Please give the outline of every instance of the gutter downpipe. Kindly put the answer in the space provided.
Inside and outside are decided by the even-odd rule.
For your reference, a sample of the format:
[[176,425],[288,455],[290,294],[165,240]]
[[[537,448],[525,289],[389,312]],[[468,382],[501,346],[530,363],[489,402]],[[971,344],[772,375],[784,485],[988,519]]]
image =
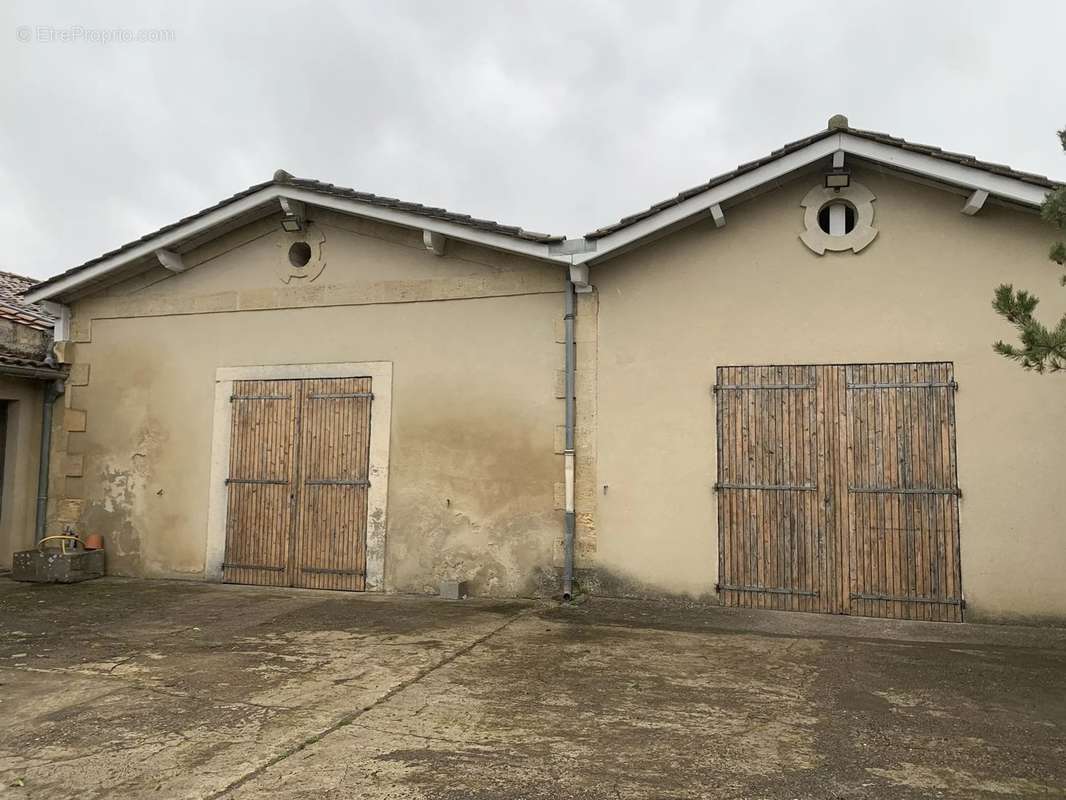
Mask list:
[[568,276],[566,283],[564,325],[565,354],[564,358],[565,430],[564,465],[565,479],[565,499],[564,560],[562,600],[569,603],[573,596],[574,546],[576,521],[575,504],[575,414],[576,406],[575,383],[575,315],[575,286]]
[[52,437],[52,427],[55,402],[65,392],[64,380],[57,379],[48,383],[44,390],[42,412],[42,427],[39,462],[37,504],[36,509],[35,542],[39,542],[43,538],[46,525],[46,517],[48,497],[48,483],[50,467],[50,453]]

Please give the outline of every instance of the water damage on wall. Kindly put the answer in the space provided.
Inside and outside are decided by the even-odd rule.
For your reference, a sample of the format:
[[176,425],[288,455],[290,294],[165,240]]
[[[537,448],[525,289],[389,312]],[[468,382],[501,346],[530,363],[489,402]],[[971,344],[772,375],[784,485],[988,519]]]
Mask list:
[[505,508],[494,514],[475,516],[459,508],[457,503],[442,502],[418,488],[394,491],[386,565],[388,586],[396,591],[435,592],[442,579],[467,580],[472,595],[529,596],[543,593],[539,573],[552,559],[553,545],[561,525],[557,512],[514,513]]
[[[104,536],[108,555],[108,572],[115,574],[143,574],[163,566],[148,564],[141,539],[150,528],[149,499],[153,492],[152,478],[155,464],[168,438],[167,432],[159,425],[146,420],[137,431],[135,447],[127,456],[92,459],[88,462],[94,465],[90,473],[94,479],[91,483],[97,493],[87,497],[82,510],[82,528],[84,533],[99,533]],[[166,568],[172,571],[173,567],[168,564]]]
[[700,605],[719,605],[720,601],[716,592],[685,593],[642,580],[632,574],[599,566],[592,568],[579,568],[575,570],[575,580],[581,593],[598,596],[645,600],[668,601]]
[[506,399],[497,398],[491,413],[474,424],[467,418],[442,418],[438,410],[434,424],[421,423],[431,415],[407,417],[407,408],[394,411],[398,431],[393,446],[386,566],[388,588],[399,591],[435,592],[443,579],[466,580],[473,595],[528,596],[540,593],[540,571],[552,564],[554,543],[561,536],[562,514],[553,509],[553,482],[557,475],[557,458],[549,450],[553,428],[545,424],[538,449],[537,431],[516,430],[508,422],[522,416],[521,409],[509,408]]

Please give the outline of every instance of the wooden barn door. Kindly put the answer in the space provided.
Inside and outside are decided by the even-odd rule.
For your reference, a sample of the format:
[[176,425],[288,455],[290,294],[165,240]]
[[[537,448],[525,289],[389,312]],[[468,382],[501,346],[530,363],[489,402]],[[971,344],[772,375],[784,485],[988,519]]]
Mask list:
[[826,557],[826,551],[840,551],[844,528],[840,516],[838,466],[843,447],[832,421],[843,410],[835,374],[817,366],[770,366],[766,367],[720,367],[716,382],[718,433],[719,592],[723,604],[757,608],[830,612],[838,609],[846,587],[844,567],[835,559]]
[[227,487],[227,537],[222,579],[231,583],[353,590],[365,589],[367,490],[369,486],[369,435],[372,394],[370,378],[307,380],[237,381],[233,389],[230,465]]
[[276,586],[291,586],[290,547],[294,516],[295,466],[295,444],[298,430],[299,386],[295,381],[250,381],[235,381],[231,401],[231,439],[229,476],[227,480],[227,537],[223,576],[225,582]]
[[950,621],[962,620],[954,430],[954,385],[950,364],[891,364],[887,365],[722,367],[717,372],[719,591],[723,605]]
[[367,500],[369,484],[369,439],[371,399],[371,380],[367,378],[304,380],[299,469],[300,499],[297,525],[294,586],[362,591],[365,587]]
[[846,366],[849,452],[848,476],[849,510],[853,539],[851,613],[868,616],[945,621],[962,621],[962,600],[959,549],[958,488],[956,479],[953,370],[950,363],[906,363]]

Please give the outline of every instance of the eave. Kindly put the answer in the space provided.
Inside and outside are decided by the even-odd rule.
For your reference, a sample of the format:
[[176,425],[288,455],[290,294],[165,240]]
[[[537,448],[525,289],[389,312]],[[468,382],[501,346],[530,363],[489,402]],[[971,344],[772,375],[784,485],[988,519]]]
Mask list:
[[191,241],[201,241],[233,225],[234,220],[247,221],[281,211],[283,199],[359,217],[420,230],[431,235],[470,243],[496,250],[557,264],[565,263],[550,252],[551,244],[558,240],[535,241],[445,220],[282,183],[272,184],[194,217],[188,221],[126,247],[108,257],[103,258],[68,275],[60,275],[28,291],[25,296],[28,302],[67,299],[80,289],[90,286],[140,262],[160,260],[159,253],[178,253]]
[[153,264],[161,264],[176,275],[186,269],[182,254],[227,231],[281,211],[314,207],[419,230],[428,251],[443,257],[450,239],[570,268],[571,277],[583,289],[589,289],[587,269],[708,217],[720,228],[726,225],[732,207],[776,187],[805,171],[812,171],[848,160],[966,196],[961,212],[976,215],[986,202],[1030,210],[1037,209],[1058,184],[1047,178],[882,134],[848,127],[846,119],[838,115],[823,130],[631,216],[579,238],[553,237],[445,211],[295,177],[279,171],[272,182],[256,185],[230,199],[39,284],[26,293],[27,301],[69,301]]
[[667,205],[660,210],[604,235],[590,234],[585,237],[596,246],[589,251],[572,256],[574,263],[598,264],[699,220],[710,217],[717,210],[716,225],[722,226],[728,214],[721,210],[757,192],[762,187],[776,184],[841,152],[848,156],[901,174],[955,189],[963,193],[985,192],[993,200],[1033,209],[1040,207],[1050,190],[1048,187],[972,166],[955,163],[907,148],[870,140],[861,136],[842,131],[827,134],[807,145],[766,161],[708,189]]

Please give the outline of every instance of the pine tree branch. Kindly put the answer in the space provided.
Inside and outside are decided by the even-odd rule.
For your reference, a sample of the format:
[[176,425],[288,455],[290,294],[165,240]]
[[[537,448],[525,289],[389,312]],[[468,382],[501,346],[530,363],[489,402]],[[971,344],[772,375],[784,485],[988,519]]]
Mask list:
[[[1001,340],[993,344],[994,351],[1000,355],[1019,362],[1023,368],[1041,373],[1062,371],[1066,365],[1066,314],[1052,330],[1033,318],[1040,299],[1025,290],[1015,290],[1011,284],[1003,284],[996,288],[992,304],[995,311],[1018,330],[1019,345],[1009,344]],[[1061,186],[1049,193],[1041,207],[1041,218],[1060,230],[1066,230],[1066,186]],[[1059,241],[1050,246],[1049,259],[1061,266],[1066,265],[1066,243]],[[1064,151],[1066,151],[1066,128],[1057,132]],[[1061,278],[1062,285],[1066,286],[1066,273]]]

